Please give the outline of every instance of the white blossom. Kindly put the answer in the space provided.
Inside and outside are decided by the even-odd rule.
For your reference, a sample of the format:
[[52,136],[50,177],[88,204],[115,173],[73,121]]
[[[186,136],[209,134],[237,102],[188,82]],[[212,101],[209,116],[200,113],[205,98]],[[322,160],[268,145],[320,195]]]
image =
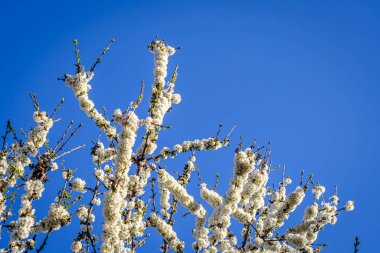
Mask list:
[[71,246],[71,250],[75,253],[78,253],[82,250],[83,246],[81,242],[79,241],[74,241]]
[[124,248],[124,244],[120,237],[120,234],[122,230],[121,226],[121,216],[123,209],[127,204],[125,200],[128,190],[128,186],[129,178],[128,174],[131,164],[132,150],[135,140],[139,122],[137,116],[132,112],[121,115],[116,121],[122,126],[122,130],[119,136],[119,146],[117,150],[115,178],[115,189],[107,191],[104,200],[103,214],[105,219],[103,226],[102,241],[103,239],[102,252],[116,252],[120,251]]
[[79,178],[75,178],[72,182],[71,184],[74,191],[84,193],[86,190],[86,182],[83,180]]
[[99,198],[95,198],[90,202],[93,204],[97,206],[100,206],[101,204],[101,199]]
[[162,219],[153,212],[150,216],[149,219],[149,226],[154,227],[157,229],[158,233],[160,233],[164,238],[167,242],[169,242],[170,247],[176,250],[184,247],[184,243],[179,240],[176,233],[173,229],[172,226],[169,225]]
[[352,201],[347,201],[347,203],[345,205],[345,209],[346,211],[350,211],[354,210],[354,202]]
[[325,187],[321,186],[322,185],[318,185],[314,187],[312,191],[316,199],[319,199],[321,195],[325,192]]
[[47,217],[38,222],[34,230],[35,233],[41,232],[45,232],[51,230],[58,230],[62,227],[60,226],[65,226],[69,225],[71,221],[71,217],[67,210],[62,206],[58,204],[54,203],[50,204],[50,209]]
[[202,205],[198,202],[194,200],[194,197],[187,193],[186,189],[175,179],[163,169],[161,169],[157,171],[159,176],[158,180],[160,187],[163,187],[172,193],[175,198],[185,207],[192,213],[199,217],[204,217],[204,216],[206,212]]
[[28,180],[25,184],[25,189],[28,195],[29,196],[35,199],[37,199],[41,198],[42,194],[42,193],[44,190],[44,185],[40,180],[36,180],[30,179],[32,180]]
[[58,169],[58,164],[54,162],[53,162],[51,166],[51,171],[54,171]]
[[181,101],[181,95],[179,94],[173,94],[172,97],[172,103],[175,104],[179,104]]
[[111,139],[115,137],[116,133],[115,128],[111,126],[109,121],[100,113],[98,111],[94,106],[95,106],[92,100],[89,98],[88,93],[91,89],[91,85],[89,83],[95,74],[91,71],[86,73],[83,69],[74,75],[66,75],[65,80],[66,85],[72,88],[76,97],[78,100],[80,107],[86,114],[90,118],[94,120],[96,124],[100,129],[104,130],[108,138]]

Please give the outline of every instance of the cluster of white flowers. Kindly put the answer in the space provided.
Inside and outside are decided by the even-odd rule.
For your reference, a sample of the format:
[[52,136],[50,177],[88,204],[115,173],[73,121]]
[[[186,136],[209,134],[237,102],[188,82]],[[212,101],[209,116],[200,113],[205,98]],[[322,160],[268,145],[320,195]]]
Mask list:
[[181,144],[176,144],[173,149],[175,151],[179,153],[184,152],[192,151],[196,151],[207,150],[205,151],[212,150],[217,150],[224,146],[228,146],[230,140],[226,139],[220,140],[219,138],[215,137],[210,137],[210,138],[198,140],[200,139],[198,139],[191,141],[185,141]]
[[[47,136],[54,123],[52,118],[49,117],[45,111],[39,111],[36,106],[37,111],[33,113],[33,120],[38,125],[30,130],[24,143],[17,141],[10,146],[10,151],[8,152],[3,149],[0,154],[0,175],[1,183],[6,183],[9,187],[13,187],[16,185],[18,178],[24,178],[25,169],[24,168],[32,163],[31,158],[37,156],[41,147],[44,145],[47,140]],[[10,250],[13,252],[22,252],[29,241],[22,241],[23,239],[27,239],[32,232],[35,221],[35,211],[32,207],[32,201],[41,198],[44,186],[42,181],[32,177],[31,177],[26,180],[24,188],[25,189],[25,193],[21,195],[21,203],[17,220],[10,222],[11,226],[11,232],[9,244]],[[11,215],[11,213],[3,214],[6,209],[6,203],[7,197],[2,191],[0,194],[0,219],[4,220]],[[51,169],[55,168],[52,164]]]
[[197,216],[196,219],[195,227],[193,231],[193,237],[197,240],[192,245],[195,250],[200,250],[209,246],[209,240],[208,236],[209,232],[209,229],[205,227],[206,219],[206,215],[203,217],[201,217]]
[[40,147],[45,143],[47,139],[46,138],[48,133],[53,125],[53,119],[48,116],[46,112],[42,111],[37,111],[33,114],[33,118],[37,125],[37,126],[30,131],[28,135],[28,138],[23,147],[23,149],[28,149],[27,153],[31,155],[32,156],[36,156],[38,152]]
[[159,161],[161,159],[173,158],[177,155],[184,152],[193,151],[200,151],[204,150],[206,151],[213,150],[217,150],[224,146],[228,146],[229,144],[229,139],[227,138],[223,140],[221,140],[216,137],[211,137],[209,138],[200,140],[198,139],[191,141],[185,141],[181,144],[177,144],[171,149],[167,147],[162,148],[159,156],[155,156],[156,161]]
[[254,167],[255,155],[248,148],[246,151],[238,151],[235,156],[234,163],[234,170],[233,177],[230,182],[230,185],[227,191],[226,196],[223,200],[222,203],[215,208],[209,220],[209,227],[212,232],[209,237],[209,241],[214,245],[219,242],[225,239],[228,233],[228,229],[231,223],[230,219],[230,215],[237,210],[239,203],[241,199],[241,194],[243,190],[249,174]]
[[204,208],[199,202],[195,201],[194,197],[190,195],[182,185],[172,176],[163,169],[159,169],[158,172],[158,176],[159,174],[158,180],[160,188],[164,188],[168,190],[175,198],[177,200],[186,208],[192,213],[199,217],[203,217],[207,214]]
[[220,252],[227,253],[234,253],[238,251],[232,246],[232,243],[236,243],[235,244],[237,243],[233,241],[232,242],[228,240],[222,240],[218,246],[218,247],[220,251]]
[[334,195],[329,198],[332,204],[336,206],[338,205],[339,201],[339,196],[338,198],[337,193],[334,194]]
[[73,177],[73,171],[69,170],[64,170],[62,173],[62,178],[65,180],[71,180]]
[[80,227],[81,231],[78,235],[74,240],[72,244],[71,249],[73,252],[83,252],[84,245],[89,245],[87,244],[95,245],[98,241],[99,239],[97,235],[90,233],[93,231],[93,227],[92,223],[95,222],[95,216],[93,212],[93,201],[97,198],[94,196],[97,194],[95,189],[95,194],[94,193],[93,198],[90,205],[90,208],[83,204],[77,209],[76,214],[80,221],[81,226]]
[[7,160],[7,153],[3,151],[1,151],[0,154],[0,176],[4,176],[5,175],[7,171],[9,166]]
[[322,196],[325,191],[325,187],[320,185],[317,185],[313,187],[312,191],[314,195],[315,199],[317,199],[317,200]]
[[170,247],[172,248],[176,251],[179,249],[184,247],[184,243],[179,240],[176,233],[170,225],[166,223],[163,219],[159,217],[156,213],[152,212],[148,220],[148,225],[156,228],[159,234],[161,234],[165,241],[169,243]]
[[91,202],[93,205],[100,206],[101,204],[101,199],[97,197],[98,198],[94,198]]
[[151,165],[153,166],[146,166],[146,168],[145,169],[140,171],[139,174],[140,175],[134,175],[130,176],[130,187],[132,187],[132,185],[136,196],[142,196],[140,195],[144,194],[144,188],[146,185],[148,181],[148,178],[150,178],[152,168],[155,168],[155,165]]
[[[294,211],[296,207],[300,205],[305,196],[305,191],[306,187],[302,187],[298,186],[293,192],[286,196],[285,188],[290,181],[285,179],[280,185],[279,189],[271,193],[272,197],[268,204],[262,207],[259,212],[260,216],[255,225],[255,229],[259,237],[256,237],[253,244],[248,244],[246,248],[250,250],[249,252],[261,252],[261,250],[266,250],[269,252],[314,252],[312,246],[318,236],[319,231],[327,224],[336,224],[338,212],[337,206],[339,200],[335,193],[330,199],[332,203],[327,203],[323,201],[321,208],[316,201],[305,209],[302,223],[293,228],[288,229],[283,237],[278,238],[278,235],[274,234],[274,230],[284,225],[284,220],[288,218],[290,213]],[[326,189],[314,186],[313,191],[314,195],[319,195]],[[315,197],[315,201],[321,196]],[[264,237],[259,235],[265,235]]]
[[[208,203],[215,208],[220,205],[223,201],[223,197],[221,196],[215,191],[211,189],[207,188],[206,184],[202,183],[200,186],[200,194],[201,198],[205,200]],[[252,218],[250,214],[246,212],[243,208],[239,207],[237,207],[235,211],[233,211],[231,215],[240,222],[244,224],[245,223],[251,221]]]
[[[159,123],[162,122],[163,118],[167,111],[170,107],[173,94],[173,83],[169,83],[168,88],[165,92],[164,90],[166,82],[165,79],[167,75],[168,58],[175,53],[175,49],[167,45],[162,41],[153,41],[149,46],[150,51],[154,54],[154,82],[152,94],[151,106],[150,110],[153,119],[157,119]],[[178,100],[178,98],[175,99]]]
[[37,155],[39,150],[47,140],[47,135],[53,125],[53,120],[48,116],[46,112],[42,111],[35,111],[33,115],[33,119],[37,125],[37,126],[31,129],[28,134],[27,139],[21,147],[19,143],[14,143],[15,151],[15,156],[8,165],[5,158],[1,158],[0,169],[2,175],[7,174],[7,181],[9,186],[12,187],[16,185],[17,179],[24,175],[24,167],[28,166],[31,162],[30,158],[27,156],[34,157]]
[[126,198],[129,188],[128,189],[129,178],[128,174],[132,161],[131,162],[132,154],[132,148],[134,144],[139,121],[134,112],[130,112],[126,114],[120,114],[118,110],[114,114],[115,120],[121,125],[122,129],[118,139],[119,141],[119,146],[117,150],[117,156],[115,160],[116,169],[114,176],[114,182],[111,190],[107,191],[104,200],[103,214],[105,219],[103,226],[103,230],[102,237],[103,241],[102,248],[102,252],[121,252],[124,248],[124,239],[128,239],[121,234],[128,234],[129,229],[122,227],[126,224],[122,221],[121,217],[123,209],[127,206]]
[[104,165],[103,169],[100,167],[95,168],[94,173],[94,175],[107,189],[111,188],[114,178],[113,167],[108,165]]
[[260,159],[258,164],[259,168],[251,171],[248,177],[248,181],[245,185],[242,193],[240,202],[242,205],[244,210],[251,215],[251,219],[255,219],[256,212],[264,206],[264,199],[266,195],[267,189],[266,191],[266,186],[269,177],[268,173],[268,169],[267,165],[262,165]]
[[94,148],[93,150],[93,154],[92,159],[94,164],[101,164],[111,160],[115,158],[117,152],[115,148],[105,148],[103,143],[102,142],[98,142]]
[[152,92],[149,111],[151,114],[151,118],[145,121],[146,134],[145,138],[137,152],[137,154],[152,154],[156,150],[157,146],[156,141],[158,137],[158,133],[155,131],[162,125],[165,114],[171,107],[172,103],[177,104],[180,102],[180,95],[173,94],[175,79],[168,83],[167,88],[165,89],[168,61],[169,57],[175,53],[175,49],[167,45],[162,41],[153,41],[149,46],[150,51],[154,54],[154,83],[152,87]]
[[14,224],[14,230],[12,231],[10,243],[9,244],[11,249],[15,252],[22,252],[24,244],[20,240],[28,238],[32,231],[33,226],[35,221],[34,222],[35,209],[32,208],[32,200],[41,198],[44,187],[43,183],[39,180],[29,179],[25,184],[25,189],[26,193],[21,196],[22,201],[21,202],[21,206],[19,210],[19,218]]
[[217,150],[224,146],[226,146],[230,143],[228,139],[220,140],[219,138],[215,137],[210,137],[210,138],[199,140],[197,139],[193,141],[184,141],[181,146],[181,149],[180,147],[176,145],[173,149],[179,152],[196,151],[207,150],[205,151],[212,150]]
[[34,215],[35,211],[32,207],[32,200],[28,199],[26,195],[22,195],[22,202],[21,204],[22,206],[19,211],[19,218],[16,222],[12,223],[14,224],[14,228],[12,232],[10,242],[9,240],[9,245],[12,251],[15,252],[23,252],[23,250],[24,244],[20,240],[25,239],[31,234],[34,223]]
[[166,218],[168,215],[167,210],[169,210],[170,206],[169,199],[170,201],[170,191],[166,188],[164,187],[160,187],[160,204],[162,208],[161,211],[162,215]]
[[104,131],[109,139],[116,137],[116,128],[112,127],[110,123],[94,106],[93,101],[89,98],[88,93],[91,89],[91,85],[89,83],[93,77],[95,73],[91,72],[85,72],[83,68],[79,72],[74,75],[65,75],[65,81],[66,85],[72,88],[76,97],[79,101],[80,107],[86,114],[89,118],[93,119],[98,127]]
[[[268,164],[259,156],[255,165],[256,156],[248,150],[237,152],[235,159],[234,177],[224,198],[215,191],[207,188],[205,183],[200,185],[200,194],[203,199],[215,208],[213,213],[209,220],[209,229],[204,228],[205,221],[197,218],[195,226],[194,236],[198,241],[192,245],[197,250],[202,250],[206,252],[240,252],[233,241],[225,239],[228,234],[228,227],[230,223],[230,215],[243,224],[250,224],[255,227],[256,238],[252,238],[247,226],[242,229],[242,237],[247,240],[244,250],[251,253],[268,252],[300,252],[313,252],[312,245],[316,239],[319,231],[328,223],[332,224],[336,222],[338,198],[335,193],[331,198],[332,204],[324,203],[321,210],[316,202],[306,208],[303,222],[294,229],[289,229],[283,237],[278,238],[274,231],[285,224],[283,223],[289,216],[301,203],[305,196],[305,188],[299,186],[287,196],[286,188],[292,181],[288,178],[284,178],[276,191],[269,191],[266,187],[269,176]],[[319,185],[312,190],[317,200],[325,189]],[[349,200],[344,208],[348,212],[353,209],[353,202]],[[271,194],[271,198],[265,206],[266,198]],[[210,230],[211,234],[206,240]]]
[[86,223],[91,223],[95,221],[95,215],[92,213],[90,211],[87,207],[86,205],[81,205],[77,210],[76,212],[77,216],[81,222]]
[[287,196],[286,195],[285,186],[282,185],[277,191],[272,194],[272,198],[268,205],[264,206],[261,211],[262,213],[256,224],[256,228],[258,232],[266,234],[270,237],[275,229],[282,226],[284,222],[289,216],[289,214],[295,210],[297,206],[299,206],[305,196],[304,189],[299,186],[292,192]]
[[185,165],[184,171],[183,172],[181,176],[179,177],[178,182],[183,186],[188,184],[190,179],[191,173],[195,170],[195,166],[194,161],[195,163],[196,159],[194,155],[192,155]]
[[4,219],[4,218],[3,214],[6,209],[6,198],[5,193],[4,195],[1,191],[0,194],[0,221],[3,221]]
[[[106,179],[105,170],[104,170],[100,168],[95,168],[94,174],[95,176],[98,180],[103,181]],[[105,167],[110,168],[107,164]]]
[[[144,235],[144,232],[146,228],[145,215],[146,211],[146,207],[144,201],[140,199],[139,198],[136,202],[135,200],[134,206],[137,212],[133,212],[131,216],[131,220],[133,221],[131,225],[131,233],[126,236],[122,237],[128,239],[130,236],[139,237]],[[125,234],[128,231],[124,231]]]
[[211,205],[211,206],[216,207],[222,203],[223,201],[223,197],[221,196],[215,191],[206,187],[208,186],[204,183],[203,182],[200,186],[200,195],[205,201]]
[[[306,252],[313,252],[311,245],[314,243],[318,236],[319,231],[323,229],[326,224],[335,224],[337,221],[337,207],[334,202],[329,203],[323,202],[321,208],[315,201],[312,205],[306,208],[302,223],[293,228],[288,229],[285,234],[286,241],[293,245],[297,249],[302,249]],[[353,201],[348,201],[349,204]]]
[[81,251],[83,248],[83,246],[81,242],[79,241],[74,241],[71,246],[71,250],[75,253],[77,253],[81,252]]
[[34,228],[34,233],[46,232],[48,231],[59,230],[62,226],[66,226],[70,224],[71,220],[71,216],[66,209],[66,208],[56,203],[51,203],[49,211],[48,216],[39,221]]
[[40,180],[36,180],[30,179],[25,184],[25,191],[26,191],[29,198],[33,199],[37,199],[41,198],[42,194],[42,193],[44,190],[44,185]]
[[319,211],[318,209],[319,207],[317,203],[313,203],[313,205],[307,207],[304,212],[303,221],[309,221],[315,218],[317,215]]
[[[193,155],[192,155],[189,160],[186,164],[183,172],[180,176],[177,181],[179,185],[183,187],[188,184],[191,174],[195,169],[195,165],[194,164],[195,160],[195,156]],[[169,215],[167,211],[171,206],[169,202],[170,196],[170,191],[166,188],[164,184],[160,183],[162,184],[159,184],[160,192],[160,203],[162,207],[161,212],[161,213],[164,218],[167,218]]]
[[86,192],[86,182],[83,180],[79,178],[75,178],[71,183],[72,190],[78,192],[82,193]]

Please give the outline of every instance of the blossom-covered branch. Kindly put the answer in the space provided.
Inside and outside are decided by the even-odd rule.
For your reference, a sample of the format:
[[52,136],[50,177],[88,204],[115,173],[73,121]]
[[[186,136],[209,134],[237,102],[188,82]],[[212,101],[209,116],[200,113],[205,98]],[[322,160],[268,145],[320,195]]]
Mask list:
[[[137,252],[145,244],[150,244],[150,231],[159,233],[163,240],[161,251],[190,252],[191,248],[179,233],[175,221],[189,217],[194,221],[192,247],[194,252],[213,253],[219,252],[228,253],[276,253],[280,252],[303,253],[319,252],[326,244],[317,243],[318,235],[327,224],[335,224],[341,212],[354,210],[354,201],[348,201],[341,206],[337,191],[326,197],[327,190],[310,175],[305,183],[301,174],[301,182],[290,190],[293,181],[283,173],[282,180],[277,184],[270,182],[271,176],[278,167],[273,168],[269,158],[269,149],[262,154],[262,149],[252,145],[244,150],[242,140],[236,147],[230,171],[221,176],[232,176],[224,194],[217,190],[217,184],[209,189],[202,176],[194,155],[204,151],[217,151],[230,145],[230,135],[235,126],[225,138],[219,138],[220,127],[215,137],[181,141],[171,147],[159,147],[158,139],[170,126],[165,125],[165,115],[173,110],[172,106],[181,102],[181,95],[173,92],[178,76],[178,66],[174,69],[171,78],[167,80],[169,59],[177,50],[160,40],[153,40],[148,47],[153,56],[153,83],[147,113],[138,115],[138,107],[143,101],[144,86],[142,84],[138,99],[115,110],[111,119],[98,111],[89,96],[90,82],[94,77],[95,68],[101,61],[113,40],[106,46],[89,71],[81,64],[77,40],[75,40],[76,72],[72,75],[66,74],[62,80],[72,89],[81,109],[105,135],[98,137],[89,153],[88,161],[95,169],[85,167],[87,178],[76,177],[76,170],[66,167],[66,163],[76,164],[75,160],[68,159],[63,162],[62,158],[83,147],[84,144],[65,151],[66,145],[76,134],[81,124],[70,133],[72,121],[55,144],[50,146],[47,136],[56,122],[53,118],[63,102],[50,115],[40,110],[36,98],[32,96],[35,109],[33,119],[37,125],[21,138],[17,137],[17,132],[8,122],[0,155],[0,236],[7,232],[9,239],[0,251],[9,253],[28,252],[35,249],[37,253],[45,250],[53,232],[70,226],[73,219],[79,219],[78,234],[72,236],[71,250],[76,253],[88,252],[117,253]],[[60,173],[62,182],[56,184],[61,187],[54,200],[49,200],[50,206],[44,210],[38,207],[38,202],[48,190],[49,176],[54,173]],[[188,153],[192,153],[181,174],[176,172],[177,164],[172,165],[172,161]],[[293,226],[285,226],[291,214],[301,207],[304,214],[302,220]],[[103,217],[95,217],[97,208],[102,209]],[[192,175],[196,171],[199,181],[194,185]],[[101,222],[101,231],[98,237],[95,226]],[[183,208],[186,214],[181,217],[175,215]],[[160,210],[156,208],[156,197],[158,193]],[[150,192],[146,190],[149,181],[151,186]],[[312,198],[305,197],[310,191]]]

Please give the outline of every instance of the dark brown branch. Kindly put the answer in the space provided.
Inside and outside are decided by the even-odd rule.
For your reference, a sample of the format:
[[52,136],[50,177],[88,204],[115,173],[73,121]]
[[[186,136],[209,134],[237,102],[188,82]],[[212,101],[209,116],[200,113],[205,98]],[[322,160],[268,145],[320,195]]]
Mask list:
[[40,253],[47,244],[47,241],[49,237],[52,232],[52,230],[50,229],[44,239],[42,244],[41,245],[36,251],[36,253]]

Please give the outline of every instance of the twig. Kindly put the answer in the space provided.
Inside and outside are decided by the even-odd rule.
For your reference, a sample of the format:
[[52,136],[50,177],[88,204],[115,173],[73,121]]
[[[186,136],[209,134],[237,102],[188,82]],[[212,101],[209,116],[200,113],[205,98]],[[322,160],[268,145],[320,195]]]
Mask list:
[[219,183],[219,178],[220,174],[221,173],[217,172],[215,180],[215,183],[213,187],[212,186],[212,190],[214,190],[215,191]]
[[59,140],[54,147],[53,150],[56,150],[67,134],[69,130],[70,130],[74,123],[72,120],[71,120],[68,126],[65,130],[63,134],[62,135]]
[[104,48],[102,52],[98,57],[96,61],[90,69],[90,72],[93,72],[95,68],[101,61],[103,57],[110,48],[110,46],[114,41],[115,43],[115,39],[113,38],[112,38],[105,48]]
[[152,178],[151,181],[151,186],[152,198],[151,196],[152,200],[152,212],[156,212],[156,208],[155,199],[156,193],[154,189],[155,185],[156,178]]
[[46,245],[47,243],[47,241],[49,237],[52,232],[52,231],[50,228],[47,234],[44,239],[43,243],[42,244],[36,251],[37,253],[41,252]]
[[54,161],[60,158],[73,152],[80,149],[85,147],[85,145],[83,144],[81,145],[76,147],[70,150],[65,152],[58,156],[53,159],[52,161]]
[[53,112],[50,116],[50,118],[52,118],[60,108],[61,106],[64,102],[64,98],[62,98],[60,102],[56,107]]
[[358,253],[359,252],[359,248],[358,247],[360,244],[359,237],[357,236],[355,237],[354,248],[354,253]]
[[74,137],[76,133],[82,125],[82,123],[80,123],[74,130],[70,135],[68,138],[61,146],[56,152],[57,153],[63,149],[64,147],[72,137]]
[[237,123],[235,123],[230,131],[227,135],[225,139],[228,139],[233,132],[236,128],[237,127]]
[[78,39],[74,39],[73,41],[75,49],[74,52],[76,56],[76,63],[75,65],[77,69],[77,73],[80,73],[83,67],[81,66],[80,62],[80,58],[81,58],[79,53],[78,44]]
[[31,99],[32,99],[34,106],[35,110],[38,111],[39,111],[39,104],[36,98],[36,97],[35,93],[30,92],[29,94]]

